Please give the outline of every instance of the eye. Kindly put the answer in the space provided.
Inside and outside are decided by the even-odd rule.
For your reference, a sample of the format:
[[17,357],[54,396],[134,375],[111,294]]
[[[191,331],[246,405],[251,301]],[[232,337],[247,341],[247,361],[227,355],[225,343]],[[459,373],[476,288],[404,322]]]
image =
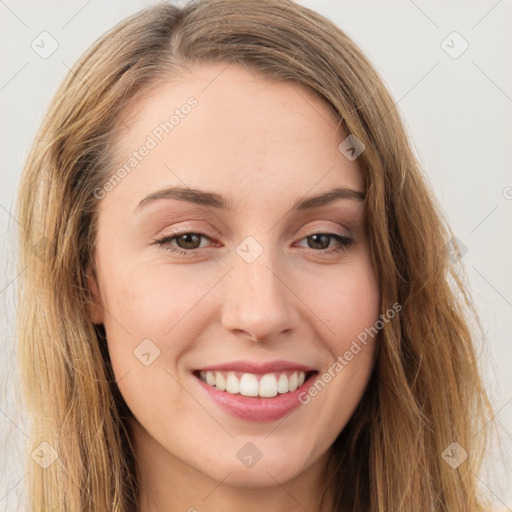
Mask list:
[[[154,243],[160,246],[165,247],[166,251],[186,256],[194,254],[197,249],[201,248],[201,239],[204,238],[210,240],[206,234],[201,232],[185,232],[167,236],[159,240],[155,240]],[[173,245],[174,240],[177,245]]]
[[[308,243],[309,248],[329,253],[333,252],[336,253],[345,249],[349,246],[354,243],[353,239],[349,237],[333,233],[314,233],[302,239]],[[331,243],[334,239],[334,246],[330,247]]]
[[[155,240],[154,243],[165,248],[166,251],[183,256],[190,256],[195,255],[196,251],[205,247],[201,245],[202,239],[211,240],[206,233],[200,232],[183,232],[167,236],[161,239]],[[308,247],[316,252],[327,253],[336,253],[344,250],[354,242],[353,238],[333,233],[314,233],[300,240],[306,241]],[[330,244],[334,241],[333,245]]]

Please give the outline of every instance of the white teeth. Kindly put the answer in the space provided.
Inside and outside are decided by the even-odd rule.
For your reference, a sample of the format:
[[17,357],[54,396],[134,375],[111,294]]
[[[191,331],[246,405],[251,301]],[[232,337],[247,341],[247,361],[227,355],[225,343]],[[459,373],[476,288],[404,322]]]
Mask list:
[[289,379],[289,391],[294,391],[297,389],[298,385],[298,377],[297,372],[294,372]]
[[222,374],[223,373],[217,372],[215,372],[215,387],[219,389],[224,391],[226,387],[226,380]]
[[239,391],[241,395],[252,397],[258,396],[259,389],[258,385],[258,381],[255,375],[247,373],[244,373],[241,378],[240,381]]
[[277,382],[276,378],[274,374],[265,374],[261,379],[259,385],[259,396],[264,397],[273,397],[277,395],[278,391]]
[[240,384],[238,379],[234,374],[233,372],[229,372],[227,375],[225,392],[226,390],[228,393],[235,394],[239,393],[239,388]]
[[274,397],[278,394],[288,393],[294,391],[305,382],[305,372],[301,371],[295,371],[288,377],[286,373],[280,373],[278,379],[275,373],[271,373],[262,375],[258,383],[258,377],[250,373],[243,373],[239,380],[235,373],[231,371],[226,374],[218,371],[202,371],[198,374],[202,380],[222,391],[225,391],[231,394],[240,394],[245,396],[252,397],[258,396],[268,398]]
[[285,393],[289,391],[289,389],[288,378],[286,374],[282,373],[279,378],[279,379],[277,383],[277,391],[280,393]]

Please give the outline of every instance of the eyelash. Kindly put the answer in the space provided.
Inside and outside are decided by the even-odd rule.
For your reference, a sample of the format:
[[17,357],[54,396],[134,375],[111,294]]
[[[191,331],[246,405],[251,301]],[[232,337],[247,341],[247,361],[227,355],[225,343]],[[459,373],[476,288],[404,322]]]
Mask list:
[[[199,231],[184,231],[184,232],[172,234],[163,238],[154,240],[154,244],[164,247],[166,251],[175,254],[186,257],[195,255],[200,248],[187,250],[170,245],[170,242],[184,235],[190,234],[197,235],[204,237],[210,240],[210,238],[206,233]],[[332,254],[336,254],[347,249],[351,245],[355,243],[355,242],[352,238],[334,233],[314,232],[302,238],[301,241],[316,235],[322,235],[327,236],[336,240],[338,246],[328,249],[319,249],[321,250],[309,249],[315,252]]]

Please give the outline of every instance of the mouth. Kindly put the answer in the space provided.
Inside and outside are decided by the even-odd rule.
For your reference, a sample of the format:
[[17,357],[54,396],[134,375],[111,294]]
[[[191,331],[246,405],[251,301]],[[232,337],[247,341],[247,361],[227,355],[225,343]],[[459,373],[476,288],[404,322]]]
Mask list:
[[277,421],[297,410],[304,403],[299,399],[313,383],[320,373],[313,367],[290,361],[281,360],[263,363],[257,363],[246,360],[240,360],[200,368],[191,372],[200,389],[222,410],[232,416],[242,420],[257,423]]
[[258,373],[235,371],[207,370],[195,370],[194,375],[209,386],[221,391],[234,395],[239,395],[247,397],[273,398],[279,395],[288,394],[295,391],[308,381],[318,372],[314,370],[312,371],[306,371],[298,369],[288,369],[279,371],[264,373]]

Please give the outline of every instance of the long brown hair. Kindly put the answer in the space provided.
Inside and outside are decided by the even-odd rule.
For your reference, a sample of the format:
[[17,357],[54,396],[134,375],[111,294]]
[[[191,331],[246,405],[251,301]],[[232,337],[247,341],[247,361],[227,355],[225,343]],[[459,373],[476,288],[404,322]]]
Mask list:
[[[125,20],[108,32],[76,63],[55,95],[28,157],[19,189],[18,210],[22,276],[18,304],[19,359],[26,402],[34,418],[31,441],[33,448],[46,441],[59,457],[46,468],[30,461],[30,499],[32,511],[105,511],[126,512],[135,510],[138,480],[127,423],[128,411],[114,381],[101,327],[92,325],[89,315],[90,294],[87,284],[87,269],[94,269],[95,230],[98,204],[94,191],[104,184],[114,169],[112,142],[124,111],[139,92],[178,76],[194,63],[216,62],[246,66],[268,80],[293,82],[312,91],[332,108],[346,132],[355,135],[367,148],[357,159],[366,183],[367,226],[373,265],[379,282],[383,313],[398,302],[402,307],[400,315],[382,329],[374,372],[357,410],[332,447],[326,479],[335,491],[335,511],[397,512],[402,511],[483,510],[475,484],[485,443],[485,430],[476,435],[491,411],[476,365],[469,315],[475,315],[464,285],[445,248],[452,234],[436,205],[412,151],[395,104],[375,70],[351,39],[328,19],[289,0],[197,0],[179,8],[165,3],[151,6]],[[441,454],[455,441],[469,457],[454,469]]]

